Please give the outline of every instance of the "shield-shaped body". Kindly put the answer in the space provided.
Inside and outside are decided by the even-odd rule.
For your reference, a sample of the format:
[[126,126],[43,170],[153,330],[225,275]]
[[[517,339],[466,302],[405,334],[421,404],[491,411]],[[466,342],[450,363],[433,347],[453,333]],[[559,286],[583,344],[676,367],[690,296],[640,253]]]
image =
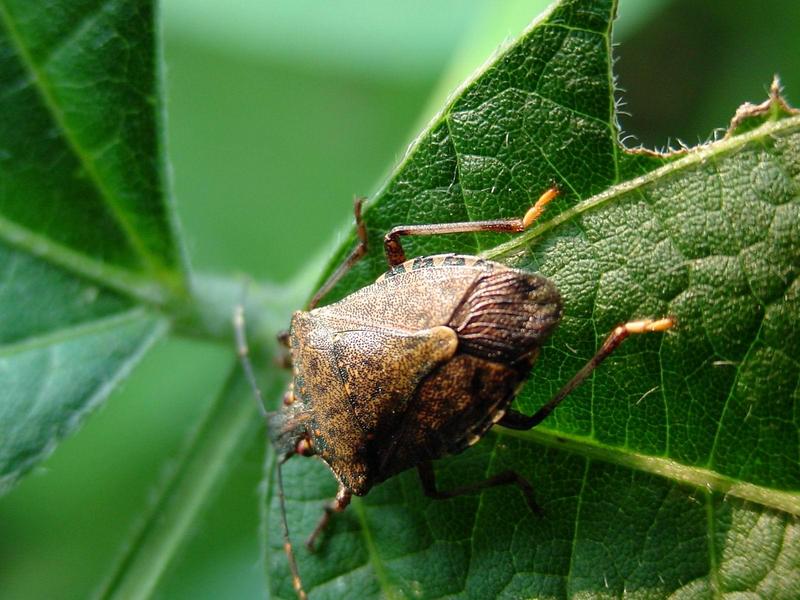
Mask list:
[[294,374],[292,402],[276,417],[281,430],[275,432],[278,440],[305,439],[331,469],[342,485],[357,495],[363,495],[375,484],[418,463],[461,451],[479,439],[502,415],[530,370],[536,351],[561,319],[561,301],[557,288],[547,278],[474,257],[449,254],[415,258],[391,269],[372,284],[331,305],[293,315],[290,337]]

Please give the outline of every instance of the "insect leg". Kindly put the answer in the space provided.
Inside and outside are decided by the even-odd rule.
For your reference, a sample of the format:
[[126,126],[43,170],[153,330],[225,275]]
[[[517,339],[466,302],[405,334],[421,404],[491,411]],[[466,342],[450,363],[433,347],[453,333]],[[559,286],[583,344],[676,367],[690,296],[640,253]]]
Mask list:
[[[268,416],[264,404],[262,395],[255,378],[254,371],[249,355],[249,349],[246,338],[246,332],[244,314],[244,306],[240,304],[235,307],[233,321],[237,351],[249,384],[253,391],[257,406],[262,417],[266,420]],[[286,515],[285,499],[281,466],[294,454],[287,454],[278,461],[277,468],[278,491],[283,528],[284,548],[289,564],[295,591],[299,600],[306,600],[307,596],[303,588],[289,535],[288,523]]]
[[527,503],[533,512],[541,515],[542,509],[535,501],[533,488],[527,480],[514,471],[510,470],[504,471],[485,480],[462,486],[446,491],[438,491],[432,462],[427,461],[419,464],[417,468],[424,492],[426,496],[437,499],[446,499],[474,492],[486,488],[512,484],[517,486],[523,494]]
[[554,409],[577,387],[591,374],[593,370],[615,350],[629,335],[634,334],[654,332],[662,332],[674,326],[675,322],[670,318],[664,318],[657,320],[650,320],[632,321],[618,326],[611,332],[595,355],[579,370],[567,384],[562,387],[554,397],[538,410],[535,414],[528,416],[513,410],[508,410],[498,424],[513,429],[529,429],[535,427],[551,414]]
[[328,525],[332,514],[336,512],[342,512],[349,504],[353,493],[342,485],[340,485],[335,499],[325,506],[323,514],[314,530],[308,538],[306,544],[309,551],[313,552],[316,539],[324,530]]
[[407,259],[400,241],[400,236],[415,235],[432,235],[486,231],[506,233],[516,233],[524,231],[542,214],[544,207],[560,193],[556,187],[552,187],[541,195],[534,205],[530,208],[522,218],[511,219],[437,224],[403,225],[394,228],[385,235],[384,242],[386,255],[390,266],[394,266],[402,263]]
[[286,554],[292,576],[292,583],[299,600],[307,600],[307,596],[304,590],[295,557],[289,534],[288,522],[286,514],[285,498],[282,474],[282,466],[293,454],[288,454],[279,460],[277,464],[277,473],[278,491],[282,522],[284,545],[284,551]]
[[367,252],[367,234],[366,227],[363,221],[361,213],[362,205],[366,198],[357,196],[354,200],[354,210],[357,236],[359,241],[357,245],[348,257],[342,262],[317,291],[308,303],[307,310],[315,308],[319,302],[338,282]]

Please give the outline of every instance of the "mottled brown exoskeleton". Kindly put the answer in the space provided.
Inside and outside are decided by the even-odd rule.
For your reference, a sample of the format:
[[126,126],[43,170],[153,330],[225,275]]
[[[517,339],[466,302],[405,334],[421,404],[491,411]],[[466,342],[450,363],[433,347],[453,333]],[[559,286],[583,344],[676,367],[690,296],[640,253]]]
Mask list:
[[[298,597],[305,598],[288,535],[280,465],[295,454],[316,455],[325,461],[340,484],[336,498],[328,505],[307,543],[310,550],[333,512],[344,510],[353,494],[362,496],[377,484],[402,471],[417,467],[425,494],[437,498],[447,498],[495,485],[516,484],[532,510],[539,512],[530,483],[514,471],[505,471],[485,480],[444,492],[437,489],[431,460],[461,452],[479,440],[493,424],[522,430],[536,426],[630,334],[665,330],[672,326],[672,319],[634,321],[616,327],[596,354],[553,398],[531,417],[508,408],[543,344],[562,318],[562,301],[557,287],[545,277],[472,256],[446,254],[406,259],[399,238],[404,235],[425,235],[479,231],[521,232],[530,225],[557,194],[555,187],[545,192],[522,219],[396,227],[384,237],[390,269],[376,281],[334,304],[314,309],[318,302],[366,251],[366,231],[360,215],[361,201],[357,199],[355,208],[359,245],[309,302],[308,310],[294,312],[289,332],[281,340],[289,345],[294,379],[278,412],[264,413],[278,454],[278,480],[286,549]],[[241,308],[235,318],[239,352],[262,407],[247,353]]]

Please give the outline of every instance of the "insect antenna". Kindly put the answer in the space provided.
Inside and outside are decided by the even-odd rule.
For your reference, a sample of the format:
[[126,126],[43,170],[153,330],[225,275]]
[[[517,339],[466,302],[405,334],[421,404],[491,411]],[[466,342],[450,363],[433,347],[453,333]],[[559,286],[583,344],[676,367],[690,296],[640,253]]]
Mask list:
[[[243,303],[236,306],[233,319],[237,351],[241,363],[247,380],[254,394],[254,398],[260,413],[265,420],[268,416],[260,389],[257,383],[253,367],[249,355],[249,349],[246,338],[246,332],[244,314],[244,308]],[[283,547],[287,556],[292,578],[293,586],[299,600],[307,600],[307,595],[303,588],[290,538],[285,503],[285,497],[282,476],[282,466],[294,453],[288,453],[280,459],[277,465],[277,481],[284,542]]]
[[264,401],[256,380],[253,367],[249,355],[249,348],[246,337],[244,311],[244,303],[237,305],[234,311],[233,323],[234,327],[237,352],[245,374],[249,384],[253,391],[257,407],[262,417],[266,420],[268,415],[264,405]]
[[299,600],[307,600],[307,595],[303,588],[292,545],[289,535],[289,531],[285,503],[285,497],[282,476],[282,466],[293,454],[287,454],[277,463],[277,474],[278,492],[283,530],[284,548],[288,561],[292,577],[292,583]]

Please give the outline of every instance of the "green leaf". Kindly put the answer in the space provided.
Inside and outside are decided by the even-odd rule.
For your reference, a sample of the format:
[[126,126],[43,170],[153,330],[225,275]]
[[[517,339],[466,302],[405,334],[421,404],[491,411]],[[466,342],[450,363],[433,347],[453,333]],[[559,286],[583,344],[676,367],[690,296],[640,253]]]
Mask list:
[[40,337],[28,337],[19,343],[0,346],[0,384],[4,394],[0,417],[0,491],[4,491],[21,476],[50,452],[57,441],[75,429],[87,413],[97,406],[138,361],[142,354],[166,330],[164,321],[135,309],[114,316],[71,327],[60,328]]
[[167,327],[167,321],[152,309],[158,306],[177,306],[184,296],[182,257],[173,232],[172,209],[165,197],[166,180],[160,127],[161,115],[160,82],[152,3],[127,0],[34,3],[21,0],[0,1],[0,78],[4,83],[0,104],[0,278],[0,474],[0,492],[49,453],[63,436],[76,428],[89,411],[98,405]]
[[[360,597],[573,597],[578,596],[705,597],[737,592],[789,598],[800,596],[800,436],[800,328],[800,118],[774,95],[718,142],[666,156],[625,149],[618,143],[610,51],[610,27],[617,5],[611,0],[563,0],[461,90],[421,136],[365,211],[371,252],[329,296],[332,301],[368,283],[385,270],[381,236],[394,225],[519,217],[553,181],[563,191],[535,227],[518,237],[477,234],[408,239],[407,256],[453,251],[486,256],[546,275],[557,284],[565,301],[564,318],[517,400],[517,407],[530,415],[591,357],[615,324],[632,319],[672,315],[678,323],[674,331],[631,338],[537,430],[515,433],[498,427],[473,449],[436,465],[441,490],[479,480],[508,468],[531,480],[545,516],[532,516],[519,491],[509,486],[441,502],[424,498],[413,471],[387,481],[334,520],[321,550],[312,556],[301,544],[336,490],[335,480],[319,462],[295,459],[285,466],[288,516],[302,577],[312,597],[340,597],[343,590],[359,590]],[[274,499],[268,531],[270,586],[276,597],[293,596]],[[329,265],[329,273],[353,246],[352,236]]]

